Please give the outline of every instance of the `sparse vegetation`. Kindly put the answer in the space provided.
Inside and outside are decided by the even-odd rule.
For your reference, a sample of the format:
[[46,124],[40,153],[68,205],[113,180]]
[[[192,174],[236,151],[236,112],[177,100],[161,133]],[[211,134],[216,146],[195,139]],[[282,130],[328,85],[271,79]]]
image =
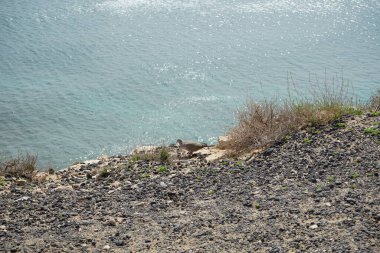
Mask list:
[[370,112],[369,115],[371,117],[375,117],[380,116],[380,111],[373,111],[375,112]]
[[363,114],[363,112],[364,114],[363,109],[355,107],[349,107],[345,109],[345,114],[352,115],[356,115],[358,116]]
[[345,128],[346,126],[346,124],[344,123],[341,122],[337,123],[334,125],[338,128]]
[[166,147],[162,147],[158,152],[158,150],[154,151],[150,151],[143,153],[135,154],[130,158],[132,162],[145,161],[159,161],[165,163],[166,163],[170,162],[170,154],[167,148]]
[[167,148],[162,148],[159,154],[159,159],[160,157],[161,162],[168,162],[170,158],[170,155]]
[[364,133],[367,134],[369,134],[375,136],[380,135],[380,130],[372,127],[370,127],[365,129],[364,128]]
[[[262,102],[257,102],[250,100],[246,103],[243,109],[237,113],[238,125],[230,130],[227,134],[229,138],[218,146],[219,148],[228,149],[232,157],[250,150],[258,149],[266,147],[280,140],[287,142],[291,138],[291,134],[305,128],[310,130],[310,127],[319,127],[340,119],[345,115],[361,115],[366,111],[370,111],[370,116],[380,116],[380,90],[371,98],[369,104],[359,104],[353,99],[348,96],[347,87],[346,83],[342,80],[341,84],[337,85],[325,83],[323,87],[318,86],[307,96],[301,96],[295,89],[296,96],[289,96],[289,98],[278,102],[278,100],[266,100]],[[380,130],[373,128],[366,128],[365,133],[373,135],[380,135]],[[342,122],[334,124],[338,128],[347,128],[346,124]],[[319,134],[321,130],[315,130],[312,134]],[[305,138],[304,142],[309,144],[311,140]]]
[[370,100],[370,108],[374,111],[380,111],[380,89],[378,89],[376,93],[376,94],[373,95]]
[[151,174],[149,173],[144,173],[142,174],[141,174],[140,178],[143,179],[150,178]]
[[24,155],[19,155],[15,158],[12,158],[4,161],[0,163],[0,176],[6,177],[10,177],[23,178],[28,180],[32,180],[37,173],[37,169],[36,165],[37,161],[37,156],[35,155],[28,154]]
[[358,172],[354,172],[351,174],[351,178],[353,179],[357,179],[360,175]]
[[100,169],[99,175],[100,177],[105,178],[109,176],[110,174],[110,169],[108,167],[104,167],[101,171]]
[[[237,113],[238,125],[230,130],[227,134],[229,136],[228,140],[219,145],[220,148],[232,150],[237,154],[247,151],[262,148],[270,145],[280,140],[288,140],[291,134],[305,128],[323,126],[335,120],[341,119],[344,114],[359,115],[363,113],[364,106],[357,105],[352,98],[348,97],[347,86],[342,80],[342,84],[338,87],[326,83],[324,87],[318,87],[307,96],[289,96],[290,98],[278,102],[278,100],[266,100],[262,102],[248,101],[242,110]],[[342,122],[338,127],[345,127]],[[306,144],[311,141],[305,139]]]
[[327,179],[329,183],[333,183],[335,181],[335,177],[333,176],[328,176]]
[[5,186],[6,185],[6,181],[4,177],[0,177],[0,187]]
[[139,155],[134,155],[131,157],[131,161],[134,162],[136,162],[142,159],[141,158]]
[[304,138],[303,141],[305,143],[310,143],[313,141],[309,138]]
[[167,167],[165,166],[160,166],[155,170],[160,173],[164,173],[168,171]]

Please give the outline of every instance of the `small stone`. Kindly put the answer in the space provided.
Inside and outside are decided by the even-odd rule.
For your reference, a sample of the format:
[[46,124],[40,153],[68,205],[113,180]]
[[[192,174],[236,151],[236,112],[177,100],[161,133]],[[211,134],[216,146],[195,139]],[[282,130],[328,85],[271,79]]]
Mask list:
[[108,245],[106,245],[102,248],[105,250],[110,250],[111,247]]
[[314,224],[309,227],[310,229],[314,229],[318,228],[318,225]]
[[264,157],[265,156],[268,156],[272,154],[274,151],[274,149],[273,148],[269,148],[267,149],[263,152]]
[[347,198],[345,199],[347,203],[352,204],[350,205],[356,204],[356,200],[352,198]]
[[115,188],[122,186],[120,185],[122,184],[118,181],[116,181],[112,183],[111,186]]
[[25,185],[27,181],[23,179],[18,179],[15,181],[16,185],[20,186],[24,186]]
[[24,196],[16,200],[16,202],[19,201],[26,201],[30,199],[30,197],[28,196]]
[[116,221],[115,220],[111,218],[112,219],[107,220],[106,225],[111,226],[116,226]]
[[116,246],[124,246],[125,244],[123,240],[116,240],[115,242]]
[[164,188],[168,187],[166,186],[168,185],[163,182],[160,182],[160,186]]

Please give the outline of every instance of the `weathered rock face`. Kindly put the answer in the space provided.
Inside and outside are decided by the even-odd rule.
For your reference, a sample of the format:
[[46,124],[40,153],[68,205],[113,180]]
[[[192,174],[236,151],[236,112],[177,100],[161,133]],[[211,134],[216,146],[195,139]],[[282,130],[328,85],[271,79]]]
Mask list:
[[333,125],[307,132],[298,133],[277,144],[265,152],[257,154],[249,165],[244,162],[228,160],[209,162],[200,157],[190,160],[180,159],[167,165],[156,161],[133,161],[127,156],[110,157],[84,164],[80,164],[55,174],[56,178],[37,184],[9,184],[0,188],[0,251],[31,252],[260,252],[377,252],[380,247],[380,182],[379,178],[380,162],[380,136],[367,133],[363,129],[376,126],[380,118],[363,116],[344,118],[345,127]]

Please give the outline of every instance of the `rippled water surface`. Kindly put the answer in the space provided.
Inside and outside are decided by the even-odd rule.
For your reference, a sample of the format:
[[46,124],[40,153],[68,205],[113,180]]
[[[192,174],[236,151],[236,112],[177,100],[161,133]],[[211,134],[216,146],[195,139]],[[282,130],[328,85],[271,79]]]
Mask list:
[[197,139],[211,143],[233,123],[233,112],[249,96],[256,98],[270,97],[274,94],[285,94],[289,85],[289,72],[294,83],[301,85],[338,74],[349,80],[356,96],[363,100],[367,99],[375,88],[380,88],[380,2],[375,0],[130,0],[14,0],[2,2],[0,8],[0,153],[6,156],[28,151],[37,153],[42,166],[64,167],[75,161],[93,158],[103,154],[126,153],[135,145],[169,143],[178,138]]

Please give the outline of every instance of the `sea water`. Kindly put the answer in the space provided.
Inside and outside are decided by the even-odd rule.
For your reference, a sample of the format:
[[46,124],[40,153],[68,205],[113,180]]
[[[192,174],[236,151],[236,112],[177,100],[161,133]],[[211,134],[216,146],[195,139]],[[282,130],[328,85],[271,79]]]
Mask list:
[[196,140],[212,143],[234,123],[234,111],[242,105],[247,97],[258,99],[286,94],[290,86],[323,83],[348,82],[356,98],[366,100],[380,85],[380,1],[376,0],[32,0],[13,0],[0,3],[0,154],[7,156],[28,152],[37,154],[41,165],[62,168],[74,162],[112,154],[127,153],[135,146],[146,144],[168,144],[179,138]]

